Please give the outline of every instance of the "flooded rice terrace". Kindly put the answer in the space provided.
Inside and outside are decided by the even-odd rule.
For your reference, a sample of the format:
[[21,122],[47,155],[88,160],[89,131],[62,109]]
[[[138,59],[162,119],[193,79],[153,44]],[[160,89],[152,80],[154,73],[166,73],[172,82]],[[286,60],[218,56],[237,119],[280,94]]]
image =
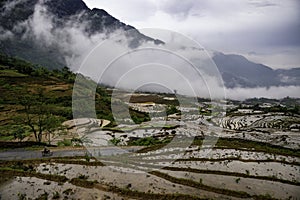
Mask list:
[[[184,110],[190,113],[185,121],[180,120],[180,113],[172,113],[165,118],[158,116],[151,121],[138,124],[127,123],[129,119],[115,127],[108,127],[109,121],[98,119],[84,118],[68,121],[64,123],[68,128],[69,132],[79,137],[85,148],[62,150],[54,150],[53,157],[43,158],[34,158],[35,151],[24,151],[24,156],[12,157],[17,153],[9,152],[0,152],[3,176],[0,187],[1,199],[300,199],[300,159],[299,148],[300,134],[299,130],[295,130],[295,123],[299,122],[299,116],[289,117],[281,113],[262,113],[249,110],[245,113],[232,114],[221,118],[195,114],[195,110],[188,107],[178,107],[178,110]],[[151,113],[160,112],[165,105],[152,103],[129,103],[132,109]],[[278,120],[283,124],[278,126]],[[198,106],[205,107],[204,103]]]

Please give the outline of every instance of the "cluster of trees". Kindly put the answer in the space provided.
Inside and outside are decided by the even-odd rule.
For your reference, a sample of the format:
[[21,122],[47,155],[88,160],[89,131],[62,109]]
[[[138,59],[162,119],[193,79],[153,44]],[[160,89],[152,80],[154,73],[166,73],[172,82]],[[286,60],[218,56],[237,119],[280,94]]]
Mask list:
[[300,107],[298,104],[290,105],[289,106],[277,104],[278,105],[272,105],[268,107],[264,107],[260,106],[263,104],[256,103],[251,106],[250,105],[244,106],[241,105],[243,104],[239,104],[239,106],[233,109],[229,110],[227,110],[227,115],[231,115],[239,109],[252,109],[256,111],[261,111],[265,113],[269,113],[276,112],[284,113],[286,115],[299,115],[300,113]]
[[279,105],[275,105],[275,106],[263,108],[262,110],[265,112],[282,112],[286,114],[300,114],[300,110],[298,105],[294,105],[293,107],[288,107]]
[[43,77],[47,77],[52,76],[59,78],[63,78],[64,80],[68,82],[73,83],[76,77],[76,74],[72,73],[66,66],[61,69],[48,70],[48,69],[42,66],[36,65],[15,57],[10,57],[6,55],[0,53],[0,64],[4,66],[8,69],[16,70],[20,73],[28,75]]
[[171,115],[177,113],[181,114],[181,111],[177,109],[178,108],[174,105],[169,105],[166,110],[166,114],[168,115]]

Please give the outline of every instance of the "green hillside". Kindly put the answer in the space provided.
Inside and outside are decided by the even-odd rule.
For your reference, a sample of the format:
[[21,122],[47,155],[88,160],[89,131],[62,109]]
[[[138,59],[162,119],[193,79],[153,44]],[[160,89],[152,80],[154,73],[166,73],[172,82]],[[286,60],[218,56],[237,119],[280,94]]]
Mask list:
[[[50,132],[60,127],[62,122],[73,118],[72,109],[72,94],[73,84],[77,75],[73,73],[66,67],[61,70],[48,70],[42,67],[34,65],[26,61],[0,54],[0,116],[0,141],[16,141],[24,139],[27,136],[32,134],[36,131],[37,136],[41,129],[42,135],[45,132]],[[95,106],[97,118],[111,121],[110,126],[114,126],[114,120],[110,108],[111,104],[110,102],[111,94],[104,88],[98,87],[96,91],[95,100]],[[136,119],[140,119],[136,122],[141,122],[148,119],[146,114],[131,110],[130,113]],[[35,139],[39,141],[37,137]]]

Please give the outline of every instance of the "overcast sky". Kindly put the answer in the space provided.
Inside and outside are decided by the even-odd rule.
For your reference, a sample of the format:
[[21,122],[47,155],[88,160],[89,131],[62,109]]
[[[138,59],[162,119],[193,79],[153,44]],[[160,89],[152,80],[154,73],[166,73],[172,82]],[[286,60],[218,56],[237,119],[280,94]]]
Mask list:
[[300,0],[183,0],[84,0],[89,8],[102,8],[123,22],[134,26],[139,29],[146,28],[162,28],[180,32],[196,40],[207,49],[217,50],[227,53],[235,53],[242,54],[251,60],[269,65],[273,68],[283,68],[300,67]]

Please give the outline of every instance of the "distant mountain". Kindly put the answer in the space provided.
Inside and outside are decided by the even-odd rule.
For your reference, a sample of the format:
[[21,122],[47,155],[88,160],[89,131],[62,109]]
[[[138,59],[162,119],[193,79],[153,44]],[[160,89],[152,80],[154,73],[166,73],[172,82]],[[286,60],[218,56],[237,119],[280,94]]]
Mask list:
[[284,83],[288,85],[300,85],[300,68],[294,68],[290,69],[277,69],[276,71],[277,75],[280,80],[281,83]]
[[[78,34],[74,31],[78,31],[86,37],[92,37],[97,34],[101,33],[108,34],[117,30],[130,30],[130,35],[125,35],[131,38],[130,47],[137,47],[141,42],[148,41],[152,41],[157,44],[163,43],[162,41],[153,39],[142,34],[132,26],[124,24],[117,19],[110,15],[105,10],[99,9],[89,9],[82,0],[49,0],[45,1],[35,0],[0,0],[0,51],[11,56],[16,56],[47,67],[51,69],[56,68],[61,68],[66,65],[66,61],[64,55],[68,53],[72,54],[73,52],[64,52],[60,46],[54,42],[46,45],[46,41],[54,38],[47,38],[47,34],[56,34],[57,37],[65,37],[68,42],[72,43],[71,38],[58,31],[66,27]],[[39,31],[39,40],[37,40],[35,33]],[[34,24],[34,20],[40,20],[38,25]],[[48,23],[43,22],[43,15]],[[37,14],[42,16],[33,16]],[[41,28],[37,26],[43,26]]]
[[228,54],[228,55],[218,52],[216,52],[213,57],[213,60],[216,64],[221,74],[224,81],[226,87],[230,88],[239,87],[262,87],[281,86],[296,85],[300,85],[300,68],[275,70],[265,65],[255,63],[248,60],[244,57],[240,55]]

